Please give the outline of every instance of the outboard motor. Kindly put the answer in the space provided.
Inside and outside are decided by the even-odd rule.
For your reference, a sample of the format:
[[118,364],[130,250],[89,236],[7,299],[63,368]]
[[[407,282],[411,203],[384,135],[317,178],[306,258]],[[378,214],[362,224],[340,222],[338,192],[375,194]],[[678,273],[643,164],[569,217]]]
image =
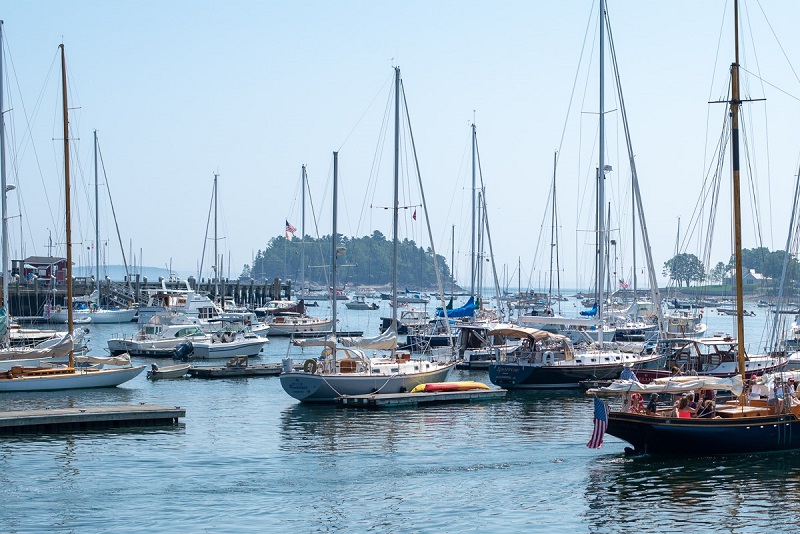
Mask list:
[[173,359],[181,361],[188,361],[189,357],[193,352],[193,344],[188,340],[178,344],[175,348],[173,352]]
[[283,372],[291,372],[293,369],[293,362],[292,358],[288,357],[286,357],[282,359],[282,368]]

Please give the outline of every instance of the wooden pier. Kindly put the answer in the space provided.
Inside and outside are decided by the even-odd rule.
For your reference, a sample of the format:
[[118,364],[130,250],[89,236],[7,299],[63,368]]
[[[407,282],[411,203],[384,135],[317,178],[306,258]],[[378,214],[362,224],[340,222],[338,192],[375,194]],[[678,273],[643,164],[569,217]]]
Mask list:
[[186,409],[179,407],[166,407],[141,404],[143,405],[98,406],[83,408],[73,408],[9,411],[0,412],[0,434],[4,435],[94,430],[99,430],[111,428],[174,425],[178,424],[178,419],[186,416]]
[[370,408],[412,406],[450,403],[465,403],[502,398],[506,395],[506,390],[500,389],[479,389],[476,390],[422,393],[371,394],[362,395],[342,396],[337,399],[337,405],[344,407],[353,407]]

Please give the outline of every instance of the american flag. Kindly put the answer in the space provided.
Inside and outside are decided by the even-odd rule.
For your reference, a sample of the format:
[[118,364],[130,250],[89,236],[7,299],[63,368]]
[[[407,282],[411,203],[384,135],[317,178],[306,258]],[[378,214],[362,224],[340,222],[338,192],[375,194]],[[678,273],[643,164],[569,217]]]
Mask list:
[[594,399],[594,428],[591,438],[587,444],[587,447],[592,448],[600,448],[603,442],[603,438],[608,424],[608,413],[609,409],[607,404],[602,401],[596,396]]
[[622,289],[627,289],[629,286],[629,284],[622,279],[619,279],[619,287]]
[[293,236],[297,230],[297,228],[290,224],[288,220],[289,219],[285,220],[285,225],[286,239],[287,237],[288,239],[290,232]]

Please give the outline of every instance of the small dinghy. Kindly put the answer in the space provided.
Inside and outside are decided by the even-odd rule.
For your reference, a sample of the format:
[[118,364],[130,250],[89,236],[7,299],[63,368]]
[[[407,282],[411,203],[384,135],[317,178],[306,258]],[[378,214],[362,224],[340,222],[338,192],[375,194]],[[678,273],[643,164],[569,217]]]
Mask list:
[[147,371],[147,378],[152,380],[161,379],[170,379],[181,378],[187,374],[191,365],[186,363],[182,364],[161,367],[156,364],[151,364],[151,369]]
[[443,382],[420,384],[415,387],[411,390],[411,393],[418,393],[465,391],[480,389],[488,390],[490,387],[483,383],[474,381],[459,381],[457,382]]

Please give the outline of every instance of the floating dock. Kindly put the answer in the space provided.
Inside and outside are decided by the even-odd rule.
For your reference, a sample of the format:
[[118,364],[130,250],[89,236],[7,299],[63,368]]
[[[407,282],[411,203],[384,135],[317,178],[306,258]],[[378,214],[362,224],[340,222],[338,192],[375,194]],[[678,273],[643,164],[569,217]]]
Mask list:
[[475,390],[445,392],[417,393],[373,394],[346,396],[338,397],[337,402],[338,406],[372,408],[410,406],[450,403],[464,403],[503,398],[508,391],[501,389],[479,389]]
[[179,407],[168,407],[148,405],[99,406],[83,408],[74,408],[10,411],[0,412],[0,434],[5,435],[13,434],[95,430],[112,428],[172,425],[178,424],[178,419],[186,416],[186,409]]
[[[188,371],[191,377],[208,379],[217,378],[237,378],[267,376],[279,376],[283,370],[282,363],[269,363],[267,364],[247,364],[243,365],[239,364],[235,364],[222,366],[205,366],[191,367]],[[293,368],[300,371],[303,367],[303,364],[294,364]]]

